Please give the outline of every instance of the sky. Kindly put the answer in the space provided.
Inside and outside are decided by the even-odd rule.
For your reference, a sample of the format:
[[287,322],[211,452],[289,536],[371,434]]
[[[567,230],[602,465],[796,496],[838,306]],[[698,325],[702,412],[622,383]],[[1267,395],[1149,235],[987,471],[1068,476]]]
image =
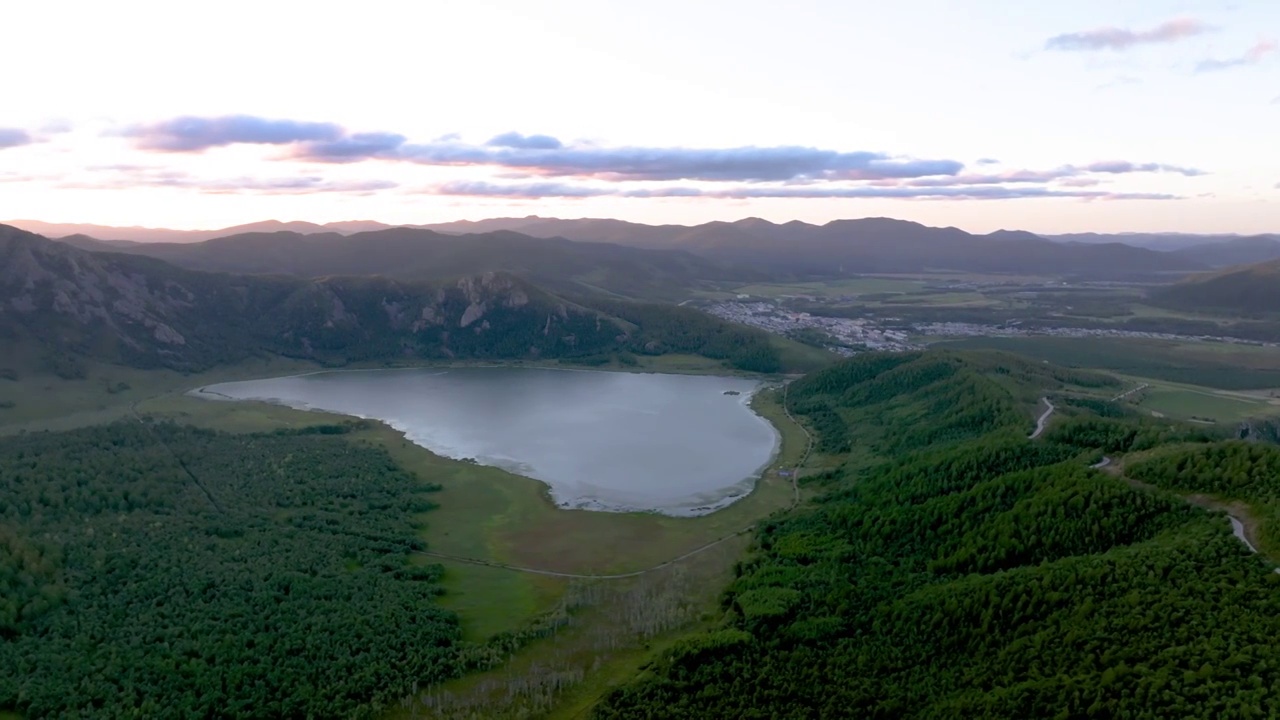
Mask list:
[[1251,233],[1280,231],[1280,2],[939,0],[617,1],[519,0],[166,2],[41,0],[0,8],[7,32],[0,51],[0,218],[181,228],[214,228],[267,219],[325,222],[360,219],[407,224],[507,216],[608,217],[658,224],[761,217],[778,222],[885,216],[981,232],[1010,227],[1044,233],[1153,231]]

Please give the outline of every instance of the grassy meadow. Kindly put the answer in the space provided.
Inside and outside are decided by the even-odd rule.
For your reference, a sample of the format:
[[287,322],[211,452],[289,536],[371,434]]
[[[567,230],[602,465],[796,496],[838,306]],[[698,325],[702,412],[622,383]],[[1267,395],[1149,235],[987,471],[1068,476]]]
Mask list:
[[1066,366],[1104,370],[1127,376],[1214,389],[1235,391],[1280,388],[1280,348],[1237,344],[1140,338],[1035,336],[1031,337],[987,337],[948,341],[940,344],[957,349],[992,349],[1008,351]]

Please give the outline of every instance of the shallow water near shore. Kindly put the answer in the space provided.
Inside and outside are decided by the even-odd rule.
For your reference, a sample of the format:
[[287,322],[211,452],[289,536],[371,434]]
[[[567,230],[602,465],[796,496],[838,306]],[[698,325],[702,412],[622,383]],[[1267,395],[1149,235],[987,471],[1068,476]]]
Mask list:
[[780,436],[772,425],[749,408],[749,399],[762,383],[748,378],[505,367],[475,367],[331,372],[209,385],[192,392],[207,399],[270,401],[301,409],[328,411],[383,421],[404,433],[408,439],[440,455],[494,466],[547,483],[554,501],[561,507],[608,511],[650,511],[677,516],[704,515],[746,496],[777,451]]

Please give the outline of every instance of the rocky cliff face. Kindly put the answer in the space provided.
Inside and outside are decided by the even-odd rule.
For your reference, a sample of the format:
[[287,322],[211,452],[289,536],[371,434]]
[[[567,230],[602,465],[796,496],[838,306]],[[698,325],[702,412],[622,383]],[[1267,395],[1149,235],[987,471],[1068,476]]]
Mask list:
[[626,341],[624,326],[591,310],[573,306],[513,276],[496,272],[464,277],[454,282],[429,284],[398,281],[380,277],[334,277],[315,279],[266,276],[242,276],[185,270],[142,256],[89,252],[0,225],[0,340],[30,338],[47,345],[52,353],[83,355],[134,365],[197,369],[258,354],[275,353],[332,362],[413,357],[555,357],[604,351]]

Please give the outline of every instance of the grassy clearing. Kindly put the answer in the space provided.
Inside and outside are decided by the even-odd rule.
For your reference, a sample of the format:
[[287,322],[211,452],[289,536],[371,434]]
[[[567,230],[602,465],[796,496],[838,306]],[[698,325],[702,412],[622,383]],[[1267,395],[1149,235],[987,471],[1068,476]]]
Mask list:
[[946,346],[961,349],[999,349],[1071,367],[1107,370],[1126,375],[1188,385],[1227,390],[1245,390],[1280,387],[1280,348],[1208,342],[1158,340],[1145,338],[1073,337],[985,337],[945,342]]
[[733,293],[750,295],[755,297],[776,298],[789,295],[805,295],[819,297],[887,293],[908,293],[917,292],[924,288],[925,283],[919,280],[872,277],[860,277],[847,279],[818,282],[784,283],[764,283],[747,285],[734,289]]
[[1171,418],[1208,420],[1216,422],[1229,423],[1279,410],[1263,401],[1216,393],[1206,389],[1197,389],[1167,385],[1155,385],[1143,392],[1143,396],[1138,405],[1141,409],[1156,412]]
[[929,292],[916,294],[904,295],[879,301],[875,305],[890,310],[893,306],[908,305],[915,307],[993,307],[1006,305],[1003,301],[994,299],[977,292]]
[[85,362],[85,378],[65,379],[43,372],[23,369],[16,371],[17,380],[0,379],[0,402],[11,401],[14,407],[0,409],[0,433],[24,430],[61,430],[112,421],[128,415],[132,406],[163,396],[183,393],[195,386],[236,379],[277,376],[316,369],[314,364],[278,359],[252,361],[199,374],[188,374],[167,370],[146,370]]
[[1129,306],[1132,315],[1127,317],[1123,316],[1116,319],[1123,321],[1130,317],[1188,320],[1212,321],[1221,324],[1228,324],[1220,314],[1200,313],[1184,311],[1147,305],[1140,303],[1136,303]]
[[653,655],[691,633],[713,626],[719,616],[718,595],[732,577],[732,566],[750,541],[744,537],[737,537],[713,549],[666,568],[630,580],[574,582],[556,610],[562,624],[554,635],[532,642],[495,670],[473,674],[425,690],[388,714],[392,719],[426,717],[445,719],[542,717],[552,719],[580,718],[608,691],[632,678]]

